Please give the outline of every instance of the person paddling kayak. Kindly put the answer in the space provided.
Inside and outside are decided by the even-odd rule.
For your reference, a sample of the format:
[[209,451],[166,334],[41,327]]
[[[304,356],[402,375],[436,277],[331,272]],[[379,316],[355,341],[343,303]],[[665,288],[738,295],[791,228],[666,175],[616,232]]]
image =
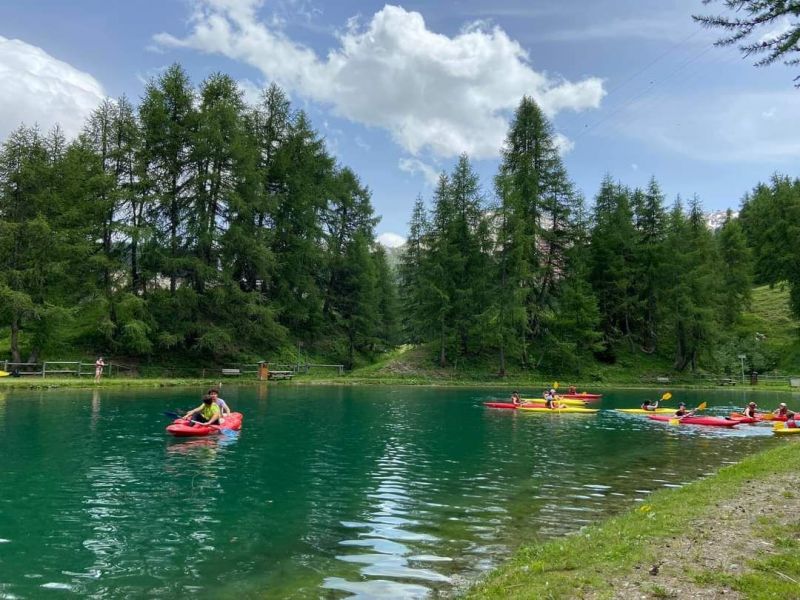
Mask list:
[[183,420],[192,421],[209,425],[218,423],[221,417],[219,406],[215,403],[210,395],[207,395],[203,397],[201,405],[184,415]]
[[514,405],[517,406],[521,405],[522,403],[520,396],[518,391],[514,391],[511,396],[511,400]]
[[658,401],[652,402],[649,400],[645,400],[641,405],[641,409],[645,411],[655,411],[658,409],[659,403]]
[[698,409],[689,410],[686,408],[686,404],[683,402],[679,402],[678,408],[675,412],[674,416],[680,418],[694,415]]
[[786,403],[780,403],[779,407],[772,412],[772,414],[778,417],[784,417],[788,420],[791,420],[795,418],[795,413],[788,410]]
[[757,404],[754,402],[750,402],[746,408],[744,409],[743,414],[748,418],[756,418],[757,414],[756,415]]

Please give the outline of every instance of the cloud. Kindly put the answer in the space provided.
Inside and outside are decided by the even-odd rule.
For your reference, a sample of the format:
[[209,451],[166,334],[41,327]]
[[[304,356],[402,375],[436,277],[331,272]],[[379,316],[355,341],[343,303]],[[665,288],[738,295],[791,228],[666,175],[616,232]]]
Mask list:
[[406,238],[398,234],[390,232],[386,232],[378,235],[377,240],[382,246],[389,248],[396,248],[401,246],[406,243]]
[[574,149],[575,143],[566,136],[560,133],[556,133],[554,137],[554,143],[559,154],[562,157]]
[[23,123],[29,126],[38,124],[44,131],[59,123],[67,136],[76,136],[81,130],[85,119],[102,101],[106,95],[100,83],[93,77],[50,55],[40,48],[15,39],[10,39],[0,36],[0,134],[2,139]]
[[424,178],[429,187],[435,187],[439,180],[440,172],[430,165],[416,158],[412,158],[404,157],[399,160],[398,166],[400,170],[412,174],[421,174]]
[[363,25],[353,18],[338,36],[338,46],[321,59],[313,50],[290,39],[285,32],[258,18],[258,0],[195,0],[190,33],[182,38],[164,32],[153,37],[162,46],[194,49],[242,61],[260,70],[263,75],[304,98],[330,106],[336,116],[389,131],[394,141],[414,157],[426,151],[437,157],[448,158],[466,152],[475,159],[498,157],[511,113],[525,94],[532,96],[550,117],[564,110],[580,111],[598,107],[605,93],[601,79],[593,77],[571,82],[535,71],[525,50],[499,27],[490,28],[473,22],[451,37],[429,30],[421,14],[388,4]]
[[687,35],[691,37],[708,35],[697,29],[693,30],[686,26],[692,23],[687,21],[684,14],[665,13],[660,15],[650,15],[642,17],[632,16],[607,19],[599,19],[585,26],[573,28],[549,31],[536,36],[537,41],[580,42],[594,43],[600,40],[633,39],[643,39],[649,41],[658,41],[675,42],[686,41]]
[[797,117],[797,91],[782,92],[722,92],[719,97],[696,95],[672,96],[669,101],[654,112],[650,106],[646,111],[633,105],[628,114],[618,122],[623,132],[646,143],[695,159],[712,162],[773,163],[796,163],[800,157],[800,121]]

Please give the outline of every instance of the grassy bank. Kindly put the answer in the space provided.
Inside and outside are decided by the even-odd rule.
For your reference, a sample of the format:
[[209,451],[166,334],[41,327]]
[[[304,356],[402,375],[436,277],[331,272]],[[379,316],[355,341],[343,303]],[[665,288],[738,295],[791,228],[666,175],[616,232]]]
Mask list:
[[520,550],[509,563],[493,572],[467,592],[467,598],[666,598],[707,597],[800,598],[800,489],[796,466],[800,458],[800,445],[794,440],[787,440],[778,447],[750,457],[707,478],[676,490],[656,492],[634,510],[574,535]]
[[[29,377],[16,378],[3,376],[0,380],[0,390],[7,389],[41,389],[66,387],[71,388],[85,388],[89,389],[98,388],[147,387],[214,386],[219,383],[220,379],[166,378],[106,378],[97,383],[91,377],[83,378],[51,378]],[[253,380],[247,383],[259,383]]]

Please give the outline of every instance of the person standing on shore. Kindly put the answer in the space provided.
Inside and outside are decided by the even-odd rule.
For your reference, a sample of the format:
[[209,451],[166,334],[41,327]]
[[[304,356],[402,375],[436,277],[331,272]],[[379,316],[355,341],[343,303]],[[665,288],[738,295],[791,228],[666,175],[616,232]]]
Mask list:
[[101,355],[95,362],[95,382],[98,383],[102,376],[105,365],[104,360]]

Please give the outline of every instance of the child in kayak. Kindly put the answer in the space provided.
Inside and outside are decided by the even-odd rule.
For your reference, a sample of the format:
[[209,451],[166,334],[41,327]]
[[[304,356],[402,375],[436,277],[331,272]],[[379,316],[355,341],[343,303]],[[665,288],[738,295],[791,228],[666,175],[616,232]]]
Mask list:
[[568,394],[573,395],[577,394],[577,390],[576,386],[572,385],[570,385],[568,389]]
[[210,395],[204,396],[201,405],[185,414],[183,419],[192,422],[202,423],[209,425],[218,423],[220,419],[220,411],[219,406],[215,403]]
[[743,412],[744,416],[748,418],[756,418],[756,414],[757,404],[754,402],[750,402]]
[[678,408],[673,416],[680,418],[693,415],[696,413],[696,409],[691,410],[687,410],[685,402],[680,402]]
[[231,413],[230,408],[224,400],[218,396],[219,393],[217,389],[213,388],[208,391],[208,395],[211,396],[213,402],[219,407],[221,414],[223,418]]
[[555,390],[552,389],[544,392],[545,406],[546,408],[551,409],[556,408],[555,401]]
[[511,396],[511,400],[514,405],[518,406],[522,403],[521,400],[519,393],[516,391],[514,391]]
[[658,407],[659,403],[660,402],[656,401],[654,403],[649,400],[645,400],[641,405],[641,409],[645,411],[656,411]]
[[795,418],[795,413],[788,410],[786,403],[780,403],[779,408],[775,409],[772,414],[779,417],[786,417],[787,421]]

